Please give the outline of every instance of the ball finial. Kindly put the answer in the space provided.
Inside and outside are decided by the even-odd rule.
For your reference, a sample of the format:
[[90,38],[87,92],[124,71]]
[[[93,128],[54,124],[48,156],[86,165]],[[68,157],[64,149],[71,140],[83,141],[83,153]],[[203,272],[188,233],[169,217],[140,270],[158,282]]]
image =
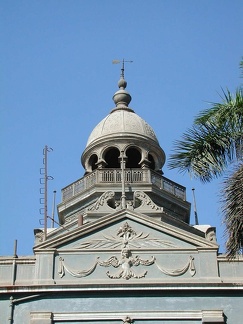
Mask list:
[[124,78],[125,62],[127,62],[131,63],[133,61],[127,61],[123,59],[122,61],[118,60],[114,60],[113,63],[115,64],[122,63],[121,74],[120,79],[118,82],[118,84],[119,90],[114,94],[113,99],[114,103],[115,103],[117,108],[121,109],[122,108],[128,108],[128,106],[131,101],[131,97],[129,93],[125,90],[127,86],[127,83],[125,79]]
[[127,85],[127,83],[125,79],[121,77],[119,81],[118,82],[118,87],[121,89],[125,89]]

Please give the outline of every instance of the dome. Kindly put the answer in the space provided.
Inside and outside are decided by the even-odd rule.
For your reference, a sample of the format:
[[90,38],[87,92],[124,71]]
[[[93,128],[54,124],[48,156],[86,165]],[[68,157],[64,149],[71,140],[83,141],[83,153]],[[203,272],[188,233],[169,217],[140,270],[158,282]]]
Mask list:
[[92,131],[88,139],[86,147],[81,157],[81,162],[87,174],[98,168],[120,168],[119,158],[124,152],[126,159],[126,166],[129,168],[150,168],[162,173],[161,169],[165,161],[165,156],[164,152],[160,146],[154,131],[152,127],[144,120],[139,116],[128,106],[131,100],[131,96],[125,89],[127,84],[122,73],[121,78],[118,83],[119,90],[114,94],[113,99],[116,106]]
[[126,135],[129,136],[136,136],[146,139],[146,138],[154,141],[158,143],[156,136],[152,127],[139,116],[135,113],[134,113],[132,109],[127,108],[125,109],[115,109],[107,116],[94,128],[89,137],[87,142],[87,146],[95,142],[106,138],[119,137]]

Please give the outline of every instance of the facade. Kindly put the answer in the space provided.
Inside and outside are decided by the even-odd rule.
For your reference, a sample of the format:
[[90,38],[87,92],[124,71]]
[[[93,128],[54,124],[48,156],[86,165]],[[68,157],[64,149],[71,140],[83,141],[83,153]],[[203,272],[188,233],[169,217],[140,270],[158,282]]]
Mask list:
[[229,262],[224,255],[219,255],[216,239],[215,228],[208,226],[190,226],[190,203],[186,201],[186,188],[165,177],[162,170],[165,160],[165,155],[152,128],[128,106],[132,98],[126,89],[123,69],[118,85],[119,89],[114,95],[115,108],[94,129],[91,133],[81,159],[85,172],[84,176],[62,190],[62,202],[57,206],[60,228],[48,229],[46,236],[43,229],[34,229],[35,239],[33,256],[19,257],[0,257],[0,323],[20,324],[27,323],[35,324],[114,323],[148,323],[181,324],[217,323],[238,324],[242,323],[243,313],[243,258]]

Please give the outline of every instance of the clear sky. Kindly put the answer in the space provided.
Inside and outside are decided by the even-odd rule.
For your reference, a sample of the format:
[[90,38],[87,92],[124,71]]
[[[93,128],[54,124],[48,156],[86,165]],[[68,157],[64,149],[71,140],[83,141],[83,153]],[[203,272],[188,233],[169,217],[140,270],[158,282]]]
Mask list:
[[[125,77],[128,83],[127,89],[132,97],[131,107],[152,126],[167,157],[171,154],[174,140],[179,139],[183,132],[192,125],[193,118],[203,109],[210,107],[209,102],[220,101],[221,87],[234,91],[240,83],[239,63],[243,54],[243,0],[132,0],[117,1],[113,0],[16,0],[8,1],[0,0],[0,89],[1,157],[0,194],[0,255],[12,255],[14,240],[18,240],[18,255],[31,254],[34,240],[33,229],[41,227],[39,221],[44,216],[40,216],[39,170],[42,166],[42,150],[46,144],[54,149],[48,156],[48,173],[55,178],[49,182],[49,214],[51,214],[53,190],[57,191],[56,202],[61,202],[61,189],[84,175],[84,171],[80,163],[80,158],[90,133],[97,123],[107,115],[114,106],[112,97],[117,88],[120,71],[119,65],[112,65],[112,60],[124,58],[135,62],[126,65]],[[219,192],[221,179],[205,185],[165,166],[163,170],[165,176],[187,187],[187,200],[192,202],[192,190],[195,186],[199,223],[217,226],[217,236],[223,252],[224,246],[222,220],[220,215]],[[191,222],[195,222],[192,213]]]

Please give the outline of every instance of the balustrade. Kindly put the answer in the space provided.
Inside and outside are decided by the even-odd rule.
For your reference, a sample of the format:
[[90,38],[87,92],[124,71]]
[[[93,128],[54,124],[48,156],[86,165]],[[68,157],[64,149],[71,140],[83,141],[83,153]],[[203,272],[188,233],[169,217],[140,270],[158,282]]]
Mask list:
[[[186,188],[170,180],[151,170],[147,169],[127,169],[124,171],[125,183],[151,183],[155,186],[172,194],[184,200],[186,199]],[[92,187],[97,183],[121,183],[122,175],[121,169],[104,169],[100,170],[98,169],[93,172],[89,174],[68,186],[62,189],[62,200],[65,201],[69,199],[77,194],[82,192]]]

